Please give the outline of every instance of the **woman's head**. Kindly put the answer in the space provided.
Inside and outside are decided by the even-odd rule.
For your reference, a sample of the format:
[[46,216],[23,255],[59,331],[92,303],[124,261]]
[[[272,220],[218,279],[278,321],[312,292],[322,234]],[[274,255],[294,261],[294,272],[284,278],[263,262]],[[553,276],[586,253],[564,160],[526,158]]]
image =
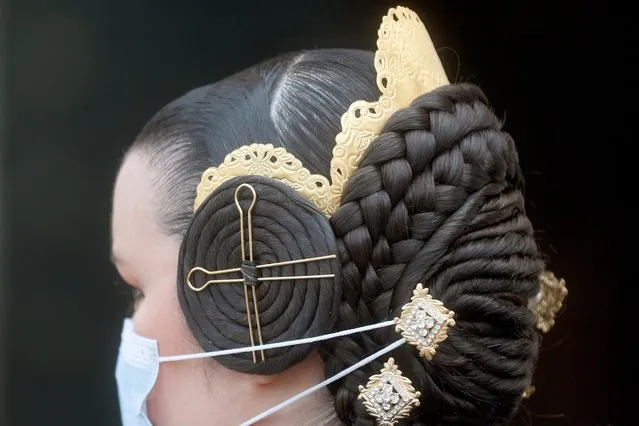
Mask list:
[[[255,142],[284,147],[311,171],[328,177],[332,152],[342,116],[353,101],[379,97],[372,53],[348,50],[320,50],[279,57],[207,87],[194,90],[163,108],[145,127],[125,157],[116,184],[113,213],[113,249],[119,271],[128,282],[145,294],[138,300],[134,320],[137,333],[157,339],[162,356],[248,345],[248,335],[242,286],[216,286],[197,294],[185,290],[185,275],[194,265],[216,271],[239,266],[239,220],[232,195],[240,183],[252,183],[263,202],[255,211],[256,260],[266,263],[337,253],[337,260],[280,270],[278,275],[335,274],[335,278],[262,284],[257,290],[259,311],[263,313],[265,341],[297,339],[395,318],[420,281],[448,308],[455,311],[457,324],[429,362],[408,344],[392,352],[399,367],[421,393],[421,406],[413,411],[414,424],[494,424],[511,417],[531,376],[538,348],[532,315],[525,305],[538,291],[537,279],[543,268],[524,208],[521,175],[514,145],[478,88],[468,85],[445,86],[417,98],[409,107],[394,114],[370,146],[342,195],[342,203],[328,221],[319,210],[286,184],[267,178],[241,175],[218,188],[194,214],[195,190],[205,169],[219,165],[232,150]],[[308,345],[269,352],[265,363],[253,364],[250,354],[222,357],[218,361],[165,363],[149,399],[149,414],[155,425],[238,423],[357,362],[399,338],[393,330],[387,329],[335,339],[317,348]],[[326,421],[311,417],[334,405],[336,414],[347,424],[373,424],[357,396],[357,389],[381,368],[381,358],[334,383],[322,398],[308,398],[280,414],[281,424],[300,424],[302,418],[316,425]]]
[[[185,354],[229,345],[242,346],[249,344],[241,286],[219,286],[197,295],[188,295],[176,283],[180,245],[185,240],[182,257],[215,262],[215,270],[239,266],[238,244],[229,249],[229,243],[239,241],[239,227],[232,189],[222,191],[198,215],[200,221],[192,221],[196,187],[205,169],[223,162],[227,153],[251,142],[266,142],[286,148],[314,173],[328,174],[333,141],[340,128],[340,117],[353,100],[375,98],[376,91],[372,52],[345,50],[322,50],[285,55],[265,62],[212,85],[196,89],[162,108],[147,124],[126,154],[115,185],[112,226],[114,261],[123,279],[135,288],[136,304],[134,322],[137,333],[157,339],[162,355]],[[253,365],[250,354],[203,362],[194,361],[163,364],[148,402],[149,414],[155,425],[236,424],[322,379],[323,363],[313,348],[302,346],[269,354],[268,362]],[[261,202],[254,211],[256,231],[256,261],[336,254],[335,241],[329,224],[317,209],[287,186],[274,181],[252,182],[259,191],[261,201],[272,200],[269,210]],[[339,262],[333,261],[307,265],[301,269],[336,273],[336,281],[318,280],[292,288],[290,282],[263,286],[257,294],[270,309],[263,309],[264,339],[289,339],[329,332],[337,320],[337,306],[341,300]],[[300,274],[299,266],[277,270],[278,275]],[[321,411],[333,404],[322,399],[311,403]],[[278,387],[284,390],[280,395],[274,389]]]

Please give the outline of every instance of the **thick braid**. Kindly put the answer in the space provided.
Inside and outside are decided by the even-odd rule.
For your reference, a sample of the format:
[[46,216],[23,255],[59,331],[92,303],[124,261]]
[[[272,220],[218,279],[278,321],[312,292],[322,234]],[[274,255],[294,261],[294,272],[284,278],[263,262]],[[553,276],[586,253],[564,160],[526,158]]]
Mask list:
[[[342,329],[394,318],[409,299],[417,283],[424,283],[434,297],[456,313],[456,324],[431,361],[423,360],[415,348],[405,344],[393,354],[400,368],[422,394],[422,403],[407,424],[496,424],[512,415],[530,378],[536,357],[538,345],[532,317],[524,302],[537,293],[539,275],[543,268],[530,223],[525,215],[522,178],[514,143],[490,108],[482,91],[469,83],[441,87],[416,99],[411,106],[394,114],[371,146],[345,189],[340,207],[331,218],[342,262],[343,298],[337,327]],[[327,375],[331,375],[400,337],[393,330],[386,330],[327,342]],[[337,414],[349,424],[372,425],[373,421],[357,398],[357,388],[380,369],[383,359],[348,376],[330,389],[335,393]]]

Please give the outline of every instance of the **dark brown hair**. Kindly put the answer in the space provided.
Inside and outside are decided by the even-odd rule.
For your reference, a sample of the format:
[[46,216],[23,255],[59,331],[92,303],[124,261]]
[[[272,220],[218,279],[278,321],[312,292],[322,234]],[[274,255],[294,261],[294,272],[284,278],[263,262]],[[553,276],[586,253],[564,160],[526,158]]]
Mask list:
[[[236,214],[231,189],[243,181],[255,184],[264,203],[256,210],[259,243],[256,247],[258,261],[273,261],[338,252],[338,261],[304,268],[339,270],[336,279],[261,285],[258,290],[268,341],[292,339],[393,319],[408,300],[417,283],[424,283],[435,297],[456,313],[456,324],[432,361],[423,360],[412,346],[404,345],[391,354],[421,394],[421,405],[404,424],[423,425],[490,425],[503,423],[512,416],[531,377],[538,351],[538,337],[526,301],[536,294],[543,265],[524,206],[523,182],[515,146],[480,89],[470,84],[449,85],[419,97],[409,107],[394,114],[369,149],[344,191],[342,204],[329,220],[290,187],[268,178],[239,177],[220,187],[194,216],[192,209],[196,186],[204,169],[220,164],[231,150],[258,141],[284,147],[313,172],[329,176],[330,159],[341,116],[357,99],[375,100],[378,96],[372,53],[348,50],[320,50],[280,56],[217,83],[194,90],[163,108],[146,126],[131,149],[143,152],[158,172],[157,188],[163,207],[158,213],[165,232],[183,236],[178,282],[181,306],[194,335],[205,350],[233,348],[247,343],[248,330],[241,310],[228,301],[241,299],[241,288],[214,288],[195,295],[184,293],[184,271],[195,265],[217,270],[238,263]],[[326,363],[326,376],[331,376],[399,338],[392,329],[386,329],[332,340],[319,347]],[[378,372],[384,360],[375,361],[332,385],[337,415],[347,424],[370,425],[374,422],[357,399],[357,388]],[[295,347],[278,350],[257,368],[245,354],[219,359],[227,368],[272,375],[305,358],[315,347]]]

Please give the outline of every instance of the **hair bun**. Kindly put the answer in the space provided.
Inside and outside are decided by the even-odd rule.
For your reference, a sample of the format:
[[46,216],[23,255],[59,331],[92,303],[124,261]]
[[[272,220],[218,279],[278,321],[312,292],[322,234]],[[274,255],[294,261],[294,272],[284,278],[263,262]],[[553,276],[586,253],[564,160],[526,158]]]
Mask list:
[[[251,346],[243,284],[239,283],[211,284],[200,292],[191,290],[185,280],[192,268],[199,267],[212,271],[242,267],[240,220],[234,196],[238,186],[244,183],[250,184],[257,192],[257,201],[252,211],[253,259],[256,265],[304,259],[334,254],[338,251],[333,232],[327,220],[317,208],[284,183],[272,179],[256,176],[242,176],[228,181],[212,194],[197,211],[187,230],[180,251],[177,285],[180,304],[190,329],[204,351],[212,351]],[[340,262],[338,258],[326,260],[260,269],[258,275],[265,277],[335,274],[335,278],[322,278],[259,282],[256,291],[263,341],[270,343],[316,336],[330,332],[336,321],[341,295]],[[316,345],[298,345],[264,351],[267,360],[254,363],[252,353],[247,353],[218,357],[218,361],[225,366],[236,371],[258,374],[276,374],[306,358]],[[212,279],[242,278],[240,273],[210,276],[203,273],[194,273],[190,283],[199,288]],[[244,223],[247,256],[249,251],[246,213],[253,199],[250,191],[241,191],[237,194],[245,215]],[[258,344],[255,316],[252,315],[255,343]],[[249,290],[249,300],[252,308],[252,296]]]

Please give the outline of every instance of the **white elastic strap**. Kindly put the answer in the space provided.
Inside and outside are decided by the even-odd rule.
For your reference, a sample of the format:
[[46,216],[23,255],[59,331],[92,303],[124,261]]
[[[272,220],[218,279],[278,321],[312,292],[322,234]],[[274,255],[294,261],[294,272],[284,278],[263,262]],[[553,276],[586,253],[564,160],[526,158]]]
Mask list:
[[262,345],[223,350],[210,352],[170,356],[163,356],[159,357],[159,362],[168,362],[195,359],[206,358],[250,352],[304,344],[308,344],[316,342],[363,332],[371,330],[390,326],[396,323],[392,320],[384,322],[341,331],[314,337],[273,343]]
[[300,399],[334,382],[367,364],[402,345],[407,341],[403,338],[402,338],[377,352],[365,358],[359,362],[322,382],[292,397],[264,412],[241,424],[241,426],[249,426],[278,411],[290,405]]

